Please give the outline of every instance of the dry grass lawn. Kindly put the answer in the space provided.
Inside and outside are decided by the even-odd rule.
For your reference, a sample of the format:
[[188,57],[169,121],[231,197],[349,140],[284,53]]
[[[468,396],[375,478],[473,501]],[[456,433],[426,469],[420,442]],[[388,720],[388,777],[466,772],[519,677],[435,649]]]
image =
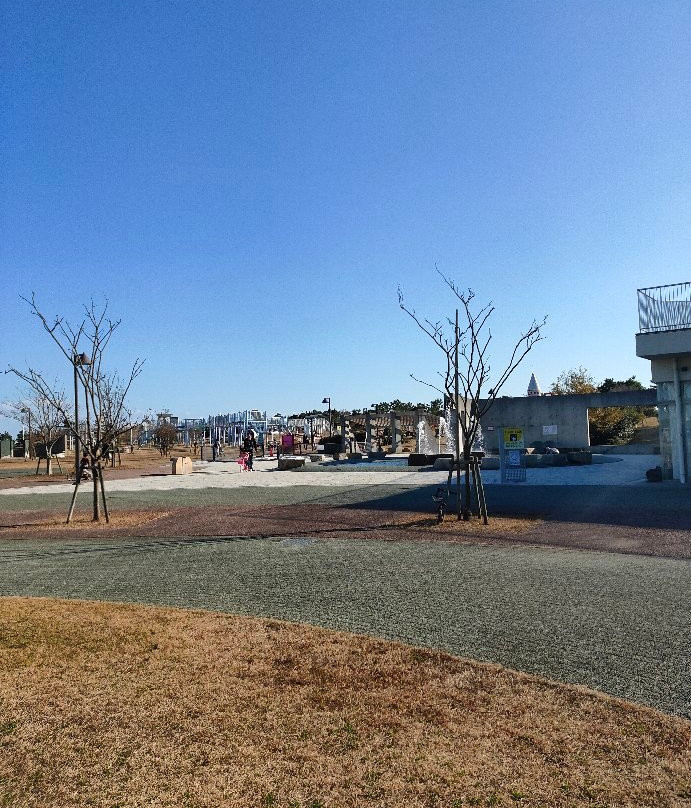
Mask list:
[[268,620],[136,606],[34,599],[0,598],[0,806],[96,806],[104,808],[147,806],[258,808],[334,808],[344,806],[458,807],[463,806],[688,806],[691,800],[690,723],[579,689],[405,645]]
[[533,529],[544,521],[539,518],[522,517],[490,516],[489,524],[485,525],[476,515],[469,521],[458,520],[457,514],[446,514],[443,522],[438,523],[435,515],[431,516],[418,513],[406,513],[387,526],[393,529],[403,527],[413,530],[421,530],[428,534],[430,538],[439,537],[447,537],[470,535],[507,536],[524,533]]
[[110,514],[110,521],[106,522],[103,516],[101,522],[94,522],[90,513],[83,511],[75,513],[71,522],[67,525],[65,513],[61,512],[59,516],[52,516],[47,517],[28,511],[15,512],[10,518],[10,524],[0,525],[0,538],[5,539],[15,538],[15,534],[21,534],[21,538],[41,537],[48,532],[50,536],[63,538],[63,534],[94,536],[109,535],[115,528],[137,528],[165,517],[169,515],[169,511],[147,509],[143,510],[117,511]]
[[[120,457],[120,461],[115,468],[128,468],[137,469],[150,466],[157,463],[167,463],[169,458],[162,458],[158,449],[142,448],[132,453],[122,450]],[[0,462],[0,469],[7,473],[16,472],[25,475],[27,471],[36,472],[37,459],[11,458],[3,458]],[[58,458],[63,471],[62,475],[60,473],[57,460],[53,462],[53,476],[65,476],[67,473],[72,474],[74,470],[74,454],[70,452],[63,458]],[[192,451],[184,447],[176,447],[170,454],[174,456],[192,455]],[[39,477],[45,477],[45,461],[41,461]]]
[[[19,511],[1,516],[7,522],[0,525],[0,539],[31,538],[102,537],[124,532],[148,534],[147,526],[171,516],[176,521],[165,533],[170,536],[182,534],[175,527],[191,522],[196,536],[202,534],[217,535],[248,527],[247,509],[242,507],[239,523],[229,523],[226,516],[219,525],[211,524],[209,509],[195,509],[192,517],[179,510],[152,509],[116,510],[110,512],[110,522],[93,522],[89,511],[77,511],[68,526],[64,513],[37,513],[30,511]],[[468,522],[460,521],[455,517],[448,517],[439,525],[434,517],[417,513],[380,515],[377,511],[367,515],[366,526],[371,537],[383,538],[389,532],[407,538],[443,539],[451,541],[482,537],[509,537],[529,531],[542,522],[536,519],[493,517],[487,526],[476,518]],[[278,508],[281,524],[267,524],[268,508],[261,509],[261,534],[276,533],[294,535],[327,534],[334,531],[325,517],[327,510],[321,509],[321,519],[313,513],[308,514],[306,522],[295,518],[295,506]],[[360,528],[358,517],[352,510],[344,514],[339,510],[336,516],[339,532]],[[345,524],[345,516],[354,516],[353,526]]]

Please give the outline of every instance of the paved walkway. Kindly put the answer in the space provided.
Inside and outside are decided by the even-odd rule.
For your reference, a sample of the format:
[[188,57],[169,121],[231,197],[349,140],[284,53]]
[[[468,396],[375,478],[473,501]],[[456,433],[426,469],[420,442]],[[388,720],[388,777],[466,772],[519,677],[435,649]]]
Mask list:
[[[212,462],[194,461],[194,473],[188,475],[148,474],[138,477],[107,481],[108,492],[141,491],[149,490],[160,491],[199,490],[206,488],[275,488],[303,486],[335,487],[357,485],[385,485],[414,487],[447,483],[448,473],[425,468],[394,468],[383,466],[371,471],[366,467],[352,471],[347,464],[339,465],[309,464],[302,470],[278,471],[276,459],[257,459],[254,472],[242,472],[235,461]],[[591,466],[573,466],[527,470],[526,486],[540,485],[559,486],[583,485],[594,486],[610,485],[646,486],[645,470],[656,464],[653,456],[608,456]],[[72,493],[73,485],[66,483],[51,482],[46,484],[0,489],[0,496],[16,495],[24,493],[39,494]],[[485,471],[481,474],[486,485],[499,484],[499,471]],[[90,482],[83,485],[84,493],[91,490]]]
[[691,717],[691,602],[691,564],[682,560],[530,548],[470,547],[431,542],[315,541],[304,539],[244,540],[216,538],[191,540],[57,541],[0,542],[0,594],[95,599],[202,608],[304,622],[440,648],[458,655],[490,661],[562,681],[581,684],[666,711]]

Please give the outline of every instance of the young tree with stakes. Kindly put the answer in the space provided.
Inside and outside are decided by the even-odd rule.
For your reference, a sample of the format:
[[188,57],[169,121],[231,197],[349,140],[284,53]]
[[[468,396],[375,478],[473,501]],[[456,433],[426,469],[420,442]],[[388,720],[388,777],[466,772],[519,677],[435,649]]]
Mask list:
[[[455,312],[455,319],[434,322],[419,317],[414,309],[406,306],[400,286],[398,292],[399,306],[435,344],[443,352],[446,362],[446,371],[438,373],[443,381],[442,388],[411,375],[413,379],[442,393],[454,412],[456,444],[454,466],[457,476],[457,519],[469,520],[471,516],[471,484],[470,475],[473,446],[477,438],[482,417],[489,411],[504,385],[535,344],[545,338],[542,333],[547,318],[532,323],[515,342],[509,360],[490,389],[484,392],[491,379],[491,369],[489,349],[492,337],[489,321],[495,309],[491,302],[478,310],[472,306],[475,296],[472,290],[461,291],[454,281],[436,270],[461,305]],[[461,503],[460,471],[465,469],[465,498]],[[449,472],[449,487],[453,472]],[[448,335],[448,327],[452,328],[452,334]],[[463,414],[458,409],[462,402]],[[461,448],[463,457],[461,464]]]
[[30,367],[23,371],[13,367],[7,369],[24,381],[36,395],[50,403],[63,420],[66,431],[73,435],[77,444],[82,443],[83,455],[67,519],[71,522],[83,469],[89,467],[93,484],[93,521],[100,521],[101,512],[99,498],[100,492],[106,523],[109,517],[102,470],[103,462],[121,434],[138,425],[124,402],[134,380],[142,370],[143,360],[136,359],[128,376],[122,379],[117,372],[107,372],[104,360],[112,337],[121,322],[107,318],[107,301],[101,310],[92,302],[85,309],[85,317],[76,329],[63,318],[56,316],[52,322],[41,312],[32,293],[31,299],[23,298],[72,368],[77,381],[85,399],[85,413],[82,424],[77,424],[74,407],[67,404],[64,395],[56,390],[40,372]]
[[[52,475],[53,450],[56,443],[66,432],[64,417],[62,413],[69,410],[70,406],[63,390],[59,389],[57,380],[52,387],[55,399],[61,405],[56,407],[52,400],[30,388],[20,396],[19,400],[5,408],[5,415],[27,425],[30,445],[35,449],[37,439],[45,448],[46,474]],[[37,463],[36,472],[38,476],[42,456],[36,453]]]

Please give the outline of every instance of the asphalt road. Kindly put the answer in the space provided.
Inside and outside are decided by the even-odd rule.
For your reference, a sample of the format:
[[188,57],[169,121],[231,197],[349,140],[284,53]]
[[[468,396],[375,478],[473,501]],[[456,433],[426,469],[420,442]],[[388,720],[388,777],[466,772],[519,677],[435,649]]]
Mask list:
[[665,711],[691,717],[691,564],[685,560],[550,549],[465,546],[437,542],[319,541],[300,539],[248,540],[215,538],[195,540],[54,541],[0,541],[0,594],[124,601],[208,609],[303,622],[439,648],[462,656],[490,661],[565,682],[578,683]]

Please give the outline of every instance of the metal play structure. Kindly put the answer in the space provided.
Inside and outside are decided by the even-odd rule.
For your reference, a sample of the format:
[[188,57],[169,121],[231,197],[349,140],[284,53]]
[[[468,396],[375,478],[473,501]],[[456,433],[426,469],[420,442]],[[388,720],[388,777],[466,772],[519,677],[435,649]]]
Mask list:
[[178,443],[190,446],[195,442],[212,444],[217,440],[221,445],[239,446],[250,429],[254,430],[258,443],[265,446],[280,443],[282,435],[289,434],[294,436],[296,444],[317,447],[325,436],[336,435],[341,439],[342,451],[361,452],[383,451],[402,452],[406,446],[424,454],[453,450],[453,435],[448,416],[434,415],[422,410],[380,413],[370,412],[342,412],[330,423],[327,414],[317,413],[301,417],[288,417],[278,413],[270,416],[266,410],[248,409],[230,413],[210,415],[206,418],[179,418],[167,412],[159,413],[157,424],[150,423],[139,433],[138,440],[140,446],[154,442],[156,426],[166,422],[177,429]]

